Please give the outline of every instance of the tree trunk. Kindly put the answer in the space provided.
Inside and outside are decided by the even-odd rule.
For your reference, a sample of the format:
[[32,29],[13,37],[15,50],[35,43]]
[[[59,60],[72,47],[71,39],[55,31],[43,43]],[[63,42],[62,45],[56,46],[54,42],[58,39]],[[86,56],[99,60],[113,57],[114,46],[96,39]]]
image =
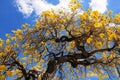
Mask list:
[[41,79],[42,80],[52,80],[54,77],[56,73],[57,69],[57,65],[55,60],[50,60],[47,65],[47,69],[45,73],[43,75]]
[[117,67],[116,67],[118,75],[119,79],[120,77],[120,69]]

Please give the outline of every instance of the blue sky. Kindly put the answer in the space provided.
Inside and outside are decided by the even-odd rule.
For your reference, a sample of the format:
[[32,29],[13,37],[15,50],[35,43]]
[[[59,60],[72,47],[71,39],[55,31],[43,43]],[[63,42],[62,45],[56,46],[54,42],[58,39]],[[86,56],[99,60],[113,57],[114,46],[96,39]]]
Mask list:
[[[0,0],[0,11],[1,9],[0,14],[0,38],[6,39],[4,38],[6,37],[4,37],[6,33],[10,33],[11,31],[11,30],[15,29],[20,28],[23,23],[27,23],[31,24],[35,23],[35,19],[43,10],[47,10],[51,8],[57,9],[61,7],[61,6],[67,8],[67,5],[70,0]],[[120,11],[120,4],[119,6],[120,1],[118,0],[78,0],[83,4],[83,8],[86,10],[87,8],[96,9],[103,13],[110,9],[111,9],[115,12],[113,13],[119,13]]]
[[[1,38],[5,39],[5,35],[6,33],[10,33],[11,31],[12,30],[20,28],[22,24],[27,23],[31,24],[31,25],[35,23],[35,18],[39,16],[39,13],[40,15],[42,11],[47,10],[51,8],[53,8],[57,10],[58,9],[61,7],[63,7],[67,9],[68,8],[67,5],[68,4],[70,0],[0,0],[0,11],[1,9],[0,14],[0,38]],[[97,10],[103,13],[104,13],[109,10],[112,9],[114,11],[114,15],[115,14],[120,12],[120,4],[119,6],[120,0],[78,0],[83,4],[83,8],[86,10],[87,8],[91,8],[93,10]]]

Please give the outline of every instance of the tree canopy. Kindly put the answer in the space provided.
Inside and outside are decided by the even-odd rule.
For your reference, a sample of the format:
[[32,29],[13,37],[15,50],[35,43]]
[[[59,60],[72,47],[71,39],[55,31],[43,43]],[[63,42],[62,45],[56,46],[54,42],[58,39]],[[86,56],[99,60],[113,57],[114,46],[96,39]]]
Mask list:
[[83,78],[89,77],[96,76],[101,80],[105,78],[113,79],[114,78],[118,79],[120,76],[120,13],[116,14],[112,14],[112,9],[107,12],[103,14],[98,12],[99,11],[93,11],[89,8],[86,12],[82,9],[82,5],[76,0],[71,0],[71,1],[68,6],[69,6],[69,10],[65,10],[62,8],[57,11],[53,9],[46,11],[42,12],[39,17],[34,25],[25,24],[24,23],[20,29],[14,30],[10,33],[6,34],[7,38],[6,40],[0,39],[0,80],[3,80],[8,77],[12,77],[13,79],[20,80],[22,79],[27,80],[53,80],[51,79],[60,80],[64,80],[62,79],[69,80],[79,80]]

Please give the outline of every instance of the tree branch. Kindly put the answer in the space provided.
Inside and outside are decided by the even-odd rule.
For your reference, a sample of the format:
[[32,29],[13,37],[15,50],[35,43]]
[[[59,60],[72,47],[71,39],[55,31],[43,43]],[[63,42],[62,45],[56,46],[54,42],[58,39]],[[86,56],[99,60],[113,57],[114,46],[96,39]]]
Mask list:
[[110,51],[114,49],[116,47],[116,43],[112,46],[114,47],[102,49],[95,50],[88,53],[89,55],[90,56],[98,52]]

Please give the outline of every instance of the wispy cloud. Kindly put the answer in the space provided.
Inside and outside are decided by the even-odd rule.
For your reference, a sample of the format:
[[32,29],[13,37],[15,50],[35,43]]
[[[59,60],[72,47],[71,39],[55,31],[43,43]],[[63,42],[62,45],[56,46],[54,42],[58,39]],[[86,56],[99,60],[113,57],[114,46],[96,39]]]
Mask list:
[[26,16],[28,17],[29,16],[34,12],[36,15],[39,15],[42,11],[51,9],[52,8],[56,10],[61,8],[61,7],[65,9],[68,9],[68,5],[70,1],[71,0],[59,0],[59,4],[55,5],[49,3],[45,0],[16,0],[16,2],[18,10]]
[[107,11],[107,7],[108,3],[107,0],[91,0],[91,3],[90,1],[89,5],[92,10],[97,10],[102,13],[105,13],[103,12]]
[[[68,5],[71,0],[59,0],[59,3],[56,5],[52,5],[54,4],[49,3],[45,0],[16,0],[16,4],[18,9],[24,16],[28,17],[33,13],[37,14],[35,15],[40,15],[42,11],[48,10],[52,8],[56,10],[60,10],[58,9],[63,8],[66,10],[70,9],[68,7]],[[89,7],[93,10],[97,10],[102,13],[104,13],[107,9],[107,4],[108,6],[107,0],[91,0],[90,4],[89,2]],[[85,0],[77,0],[80,1],[81,3]]]

